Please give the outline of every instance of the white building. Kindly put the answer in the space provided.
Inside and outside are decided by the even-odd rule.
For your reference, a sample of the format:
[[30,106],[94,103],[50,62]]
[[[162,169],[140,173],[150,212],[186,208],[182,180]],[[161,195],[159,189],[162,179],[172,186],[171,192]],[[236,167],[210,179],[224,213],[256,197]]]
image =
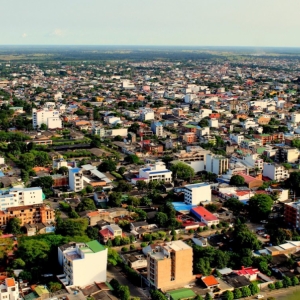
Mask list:
[[188,93],[190,94],[186,94],[184,98],[184,102],[186,103],[190,103],[194,101],[197,97],[196,94],[194,94]]
[[145,167],[140,169],[139,172],[139,179],[145,179],[143,180],[147,182],[154,181],[159,181],[172,182],[172,171],[166,169],[165,164],[162,162],[157,162],[154,164],[150,164]]
[[134,89],[135,87],[134,83],[129,80],[123,80],[122,85],[123,88],[127,90],[130,89]]
[[259,126],[254,120],[250,118],[251,119],[248,119],[243,122],[243,126],[245,129],[249,129],[250,127],[254,128]]
[[0,300],[16,300],[21,299],[19,293],[19,289],[18,282],[16,282],[14,278],[6,278],[0,285]]
[[163,136],[164,131],[163,130],[163,125],[159,122],[152,122],[151,126],[151,130],[155,135],[159,137]]
[[0,210],[5,210],[6,208],[19,206],[23,206],[43,203],[43,198],[44,196],[41,188],[39,187],[32,187],[30,188],[13,188],[9,190],[1,191],[0,194]]
[[281,165],[273,163],[264,163],[263,170],[263,176],[270,178],[271,180],[280,181],[284,180],[288,178],[289,178],[289,172]]
[[150,109],[143,109],[141,110],[140,111],[140,118],[142,121],[153,120],[155,119],[154,115],[154,111]]
[[231,132],[230,136],[230,140],[235,143],[239,145],[244,141],[244,135],[236,134],[232,134]]
[[195,205],[199,205],[200,203],[207,204],[211,202],[211,187],[209,183],[197,183],[195,184],[190,184],[185,186],[184,189],[184,202],[187,204]]
[[218,119],[213,119],[215,118],[209,120],[209,126],[214,128],[218,128]]
[[42,124],[46,124],[49,129],[50,129],[62,128],[62,122],[60,118],[60,112],[57,110],[49,109],[45,108],[43,109],[38,109],[40,110],[34,109],[32,111],[32,117],[33,127],[36,128],[40,127]]
[[263,159],[260,158],[258,154],[251,154],[244,156],[242,162],[246,165],[252,168],[258,168],[260,170],[264,169],[263,168]]
[[59,263],[63,268],[64,274],[57,276],[66,286],[75,286],[84,287],[91,284],[95,282],[99,283],[106,282],[107,256],[107,249],[97,241],[95,240],[85,243],[71,243],[58,247],[58,259]]
[[82,190],[83,188],[83,176],[82,172],[80,168],[70,168],[69,171],[69,186],[72,191],[78,192]]
[[229,162],[228,159],[223,156],[211,154],[207,154],[206,157],[206,171],[209,172],[219,175],[223,174],[224,173],[228,170],[229,166]]
[[300,121],[300,114],[298,113],[293,113],[291,116],[291,122],[294,123],[299,123]]

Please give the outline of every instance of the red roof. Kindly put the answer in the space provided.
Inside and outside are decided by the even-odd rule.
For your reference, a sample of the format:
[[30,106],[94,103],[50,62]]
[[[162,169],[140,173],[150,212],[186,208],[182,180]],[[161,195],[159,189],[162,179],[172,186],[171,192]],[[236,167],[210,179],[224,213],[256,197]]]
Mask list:
[[106,238],[114,237],[114,236],[107,228],[99,231],[100,235]]
[[209,275],[211,276],[203,277],[201,278],[204,284],[209,287],[210,286],[214,286],[219,284],[219,283],[213,275]]
[[217,221],[218,219],[218,218],[208,211],[208,210],[201,206],[197,206],[199,207],[192,208],[192,211],[199,215],[204,219],[207,221]]
[[8,287],[14,287],[15,286],[15,282],[14,278],[6,278],[5,280],[7,288]]
[[259,273],[259,270],[255,268],[249,267],[242,267],[242,269],[240,270],[235,270],[234,272],[239,275],[243,276],[250,275],[254,275]]

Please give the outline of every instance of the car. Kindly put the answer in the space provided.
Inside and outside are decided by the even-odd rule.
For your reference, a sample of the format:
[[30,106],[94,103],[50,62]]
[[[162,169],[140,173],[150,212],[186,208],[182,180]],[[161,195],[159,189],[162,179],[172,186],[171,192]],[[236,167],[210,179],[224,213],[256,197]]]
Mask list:
[[263,295],[259,294],[256,296],[256,299],[263,299],[265,297]]

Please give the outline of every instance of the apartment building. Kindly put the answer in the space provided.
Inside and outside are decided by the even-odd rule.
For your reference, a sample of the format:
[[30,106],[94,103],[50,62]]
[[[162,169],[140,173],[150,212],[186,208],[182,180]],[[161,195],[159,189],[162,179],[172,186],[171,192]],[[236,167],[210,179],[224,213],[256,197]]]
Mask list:
[[154,134],[159,137],[162,137],[164,133],[163,129],[163,125],[159,122],[152,122],[151,127],[151,129],[153,133]]
[[20,299],[19,291],[19,287],[18,282],[16,282],[14,278],[6,278],[0,285],[0,300],[16,300]]
[[272,142],[283,142],[284,140],[284,134],[279,132],[278,133],[266,134],[253,134],[253,137],[256,139],[261,140],[262,144],[265,145]]
[[229,160],[223,156],[211,154],[207,154],[206,157],[206,171],[209,172],[219,175],[220,175],[226,172],[229,168]]
[[83,185],[83,174],[81,169],[79,168],[70,168],[69,171],[69,185],[70,189],[76,192],[78,192],[82,190],[84,186]]
[[193,132],[188,132],[184,133],[184,134],[182,138],[185,143],[189,144],[197,142],[197,135]]
[[63,267],[63,274],[57,276],[65,286],[77,286],[82,287],[86,286],[95,282],[99,283],[106,282],[107,256],[107,249],[97,241],[95,240],[85,243],[71,243],[58,247],[58,260],[59,264]]
[[235,143],[239,145],[244,141],[244,135],[238,134],[230,134],[230,136],[229,137],[232,142]]
[[296,202],[286,203],[284,207],[284,219],[287,224],[294,227],[295,228],[300,228],[300,201]]
[[14,218],[18,218],[21,222],[20,226],[24,226],[25,224],[50,223],[54,222],[55,218],[55,214],[54,210],[47,206],[43,204],[34,204],[36,205],[31,205],[12,207],[8,208],[4,211],[0,211],[0,226],[7,225],[10,219]]
[[259,158],[259,155],[257,154],[251,154],[244,156],[242,162],[243,163],[247,166],[251,168],[258,168],[260,170],[264,169],[263,168],[263,159]]
[[57,110],[45,108],[41,109],[33,109],[32,112],[32,123],[34,128],[39,128],[42,124],[46,124],[49,129],[63,128],[62,127],[62,122],[60,118],[60,112]]
[[197,184],[193,184],[185,185],[184,190],[184,201],[186,204],[195,205],[200,205],[198,204],[203,203],[207,204],[211,202],[211,187],[209,183],[195,183]]
[[140,112],[140,118],[142,121],[153,120],[155,119],[154,115],[154,111],[150,109],[142,109]]
[[299,149],[286,146],[284,147],[280,147],[276,150],[275,157],[275,161],[280,162],[294,163],[299,160],[299,156],[300,154]]
[[41,188],[39,187],[33,187],[29,188],[12,188],[8,190],[1,190],[0,193],[0,210],[5,210],[10,207],[15,207],[27,205],[40,204],[42,203],[45,196],[44,195]]
[[193,269],[193,251],[191,247],[180,240],[176,241],[169,242],[156,246],[148,252],[147,257],[147,278],[153,287],[154,286],[158,289],[162,289],[163,291],[172,289],[182,287],[194,280],[192,271]]
[[298,113],[293,113],[291,116],[291,122],[294,123],[299,123],[300,121],[300,114]]
[[272,180],[279,181],[286,180],[288,177],[289,179],[289,172],[281,165],[274,163],[264,163],[263,170],[263,176],[266,177],[270,178]]
[[139,172],[139,177],[140,181],[142,179],[147,182],[154,181],[159,181],[172,182],[172,171],[166,169],[165,164],[162,162],[157,162],[154,164],[149,164],[145,167],[140,169]]

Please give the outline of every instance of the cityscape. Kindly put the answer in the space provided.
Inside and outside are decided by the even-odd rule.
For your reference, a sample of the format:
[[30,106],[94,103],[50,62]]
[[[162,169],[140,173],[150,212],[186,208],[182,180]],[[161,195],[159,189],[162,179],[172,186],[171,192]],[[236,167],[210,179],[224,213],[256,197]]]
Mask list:
[[[230,0],[228,4],[188,0],[185,5],[165,0],[158,9],[158,1],[144,3],[134,0],[128,5],[118,0],[107,3],[101,0],[44,3],[42,14],[36,0],[26,6],[18,0],[15,4],[7,3],[3,20],[6,24],[15,7],[14,24],[4,25],[0,50],[0,300],[233,300],[238,299],[293,300],[300,299],[300,49],[295,38],[298,21],[294,16],[300,7],[295,0],[288,6],[266,0],[258,12],[257,0],[251,4]],[[282,24],[265,24],[278,16]]]

